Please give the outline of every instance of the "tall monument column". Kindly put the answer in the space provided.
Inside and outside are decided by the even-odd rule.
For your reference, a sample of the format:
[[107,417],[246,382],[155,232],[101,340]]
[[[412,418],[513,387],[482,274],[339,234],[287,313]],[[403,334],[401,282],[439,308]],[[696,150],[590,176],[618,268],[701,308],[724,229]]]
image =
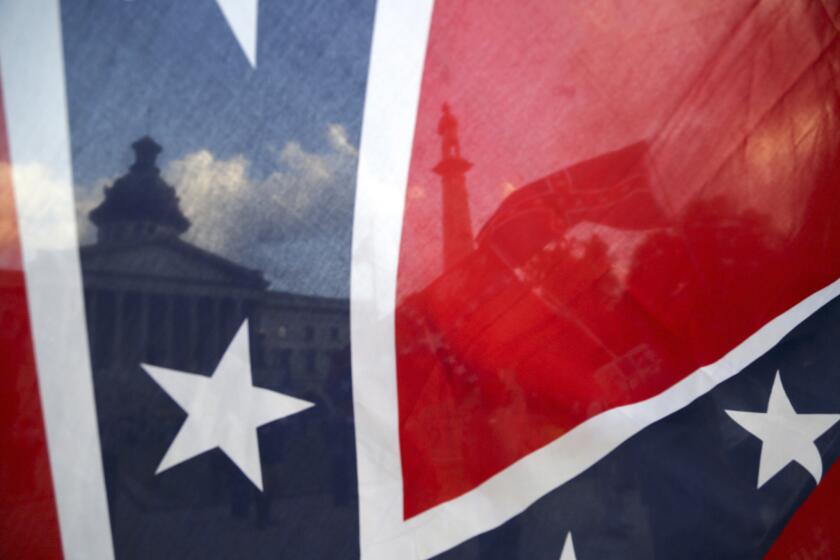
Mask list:
[[461,259],[474,249],[474,242],[465,175],[473,165],[461,156],[458,135],[458,124],[456,119],[451,113],[448,104],[444,104],[442,108],[443,113],[439,122],[437,132],[441,136],[442,146],[441,159],[432,170],[441,177],[442,183],[443,248],[444,270],[450,269]]

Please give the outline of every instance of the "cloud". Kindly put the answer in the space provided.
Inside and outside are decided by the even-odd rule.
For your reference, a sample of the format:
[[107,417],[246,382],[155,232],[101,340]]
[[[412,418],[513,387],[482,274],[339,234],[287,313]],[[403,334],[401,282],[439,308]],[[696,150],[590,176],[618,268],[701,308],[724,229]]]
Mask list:
[[333,123],[328,126],[328,137],[334,149],[338,151],[354,157],[358,155],[358,151],[349,140],[346,130],[342,125]]
[[598,238],[605,243],[608,249],[608,255],[612,265],[612,270],[619,282],[624,283],[631,270],[636,250],[654,231],[650,230],[628,230],[615,228],[602,224],[585,221],[576,224],[568,230],[565,237],[567,241],[583,246],[594,238]]
[[201,150],[169,163],[164,170],[164,175],[168,182],[176,187],[182,210],[193,224],[188,234],[191,239],[208,250],[225,253],[232,229],[242,227],[236,223],[243,219],[248,210],[249,198],[253,198],[253,184],[248,175],[248,162],[243,156],[237,156],[228,160],[217,160],[208,150]]
[[[0,169],[0,174],[11,177],[14,186],[15,210],[10,207],[2,209],[2,221],[4,225],[0,229],[0,266],[9,266],[17,260],[18,230],[16,224],[26,222],[26,243],[30,258],[36,258],[39,253],[47,251],[76,250],[79,228],[84,228],[87,223],[86,214],[95,204],[95,188],[91,186],[80,187],[74,190],[47,166],[41,163],[24,163],[15,165],[10,174],[7,169]],[[76,215],[66,213],[64,208],[75,203]]]
[[193,223],[185,238],[199,246],[220,254],[244,265],[263,270],[277,288],[338,296],[347,295],[350,241],[357,151],[349,141],[343,126],[332,124],[327,127],[326,136],[329,148],[323,152],[308,152],[297,141],[289,141],[277,154],[277,169],[266,176],[255,176],[248,159],[241,155],[226,159],[217,159],[210,151],[202,150],[168,163],[162,174],[176,188],[184,213]]
[[306,152],[298,142],[293,141],[286,144],[280,154],[279,160],[286,166],[288,172],[294,173],[296,177],[313,185],[328,180],[332,174],[329,163],[328,158],[322,155]]
[[11,169],[8,163],[0,161],[0,269],[21,269],[18,228],[13,194],[11,190]]

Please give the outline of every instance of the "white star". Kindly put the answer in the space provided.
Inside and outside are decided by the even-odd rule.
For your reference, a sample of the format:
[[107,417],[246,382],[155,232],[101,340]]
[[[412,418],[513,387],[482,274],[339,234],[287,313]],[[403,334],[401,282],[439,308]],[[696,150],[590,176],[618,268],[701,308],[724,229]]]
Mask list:
[[188,415],[157,469],[156,474],[207,451],[219,447],[259,489],[263,489],[257,427],[310,408],[312,403],[252,385],[248,323],[246,319],[237,332],[211,377],[145,364],[141,365],[147,372]]
[[577,560],[572,538],[571,532],[568,532],[564,544],[559,560]]
[[216,0],[226,20],[252,67],[256,67],[257,42],[258,0]]
[[798,414],[793,407],[784,389],[778,371],[771,392],[766,413],[726,410],[727,414],[737,423],[762,441],[757,487],[759,488],[791,462],[797,462],[807,470],[819,484],[822,473],[822,459],[814,441],[840,420],[840,414]]

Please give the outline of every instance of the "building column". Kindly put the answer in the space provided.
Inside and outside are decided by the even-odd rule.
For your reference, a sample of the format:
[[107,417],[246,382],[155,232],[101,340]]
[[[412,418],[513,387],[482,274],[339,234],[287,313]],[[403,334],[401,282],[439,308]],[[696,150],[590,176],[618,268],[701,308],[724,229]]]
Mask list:
[[246,317],[245,312],[245,307],[244,303],[242,299],[238,297],[234,299],[234,320],[237,322],[236,327],[238,328]]
[[89,351],[92,355],[96,351],[94,344],[96,340],[96,336],[98,331],[97,326],[98,317],[97,314],[97,291],[94,287],[86,291],[86,296],[85,300],[87,321]]
[[210,307],[209,334],[214,353],[218,353],[219,356],[223,355],[224,349],[222,346],[223,342],[221,339],[221,300],[215,297],[211,297],[210,302]]
[[165,334],[164,357],[164,362],[168,364],[172,364],[175,354],[175,327],[174,323],[175,319],[175,311],[174,296],[169,295],[164,297],[164,324],[163,326]]
[[200,364],[199,355],[202,347],[201,340],[202,335],[199,323],[198,306],[200,301],[198,297],[188,297],[188,313],[187,330],[188,334],[187,338],[188,348],[187,362],[191,371],[196,371]]
[[148,361],[148,356],[149,311],[150,299],[148,294],[142,292],[138,292],[139,306],[139,335],[138,346],[141,356],[141,361]]
[[111,360],[110,366],[121,362],[123,358],[122,354],[123,346],[123,317],[125,293],[118,290],[114,292],[114,324],[113,328],[114,335]]

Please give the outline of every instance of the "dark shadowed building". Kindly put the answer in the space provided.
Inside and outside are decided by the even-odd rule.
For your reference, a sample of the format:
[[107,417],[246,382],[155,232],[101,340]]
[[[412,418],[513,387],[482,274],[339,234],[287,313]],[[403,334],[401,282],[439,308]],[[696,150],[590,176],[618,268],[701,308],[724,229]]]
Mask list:
[[98,367],[147,362],[187,370],[210,373],[219,357],[208,350],[226,344],[246,316],[250,320],[255,367],[279,368],[284,375],[310,377],[315,391],[332,364],[349,344],[347,328],[348,307],[346,300],[306,296],[270,290],[263,274],[188,243],[180,237],[191,225],[181,211],[175,189],[163,180],[154,160],[162,148],[147,136],[133,144],[137,159],[128,173],[106,188],[104,201],[90,212],[90,219],[97,227],[97,242],[81,248],[81,254],[93,356]]
[[[324,420],[322,429],[311,423],[305,432],[290,427],[263,445],[265,477],[283,481],[280,465],[291,459],[282,450],[293,441],[307,441],[311,447],[324,446],[323,453],[330,453],[323,433],[332,422],[344,426],[341,416],[349,416],[349,321],[347,301],[272,291],[261,271],[248,268],[182,240],[181,236],[192,225],[181,211],[175,189],[164,181],[155,162],[161,147],[147,137],[132,144],[137,158],[127,173],[105,189],[103,202],[89,213],[98,233],[96,242],[80,248],[89,335],[104,458],[112,507],[168,509],[176,504],[230,502],[233,511],[246,511],[254,499],[263,512],[278,493],[256,494],[242,478],[228,472],[232,468],[222,456],[189,469],[194,480],[230,480],[229,492],[209,497],[201,484],[184,484],[180,475],[154,477],[155,468],[185,415],[141,368],[143,363],[207,375],[211,374],[244,319],[249,322],[253,384],[291,394],[315,403]],[[273,485],[283,494],[325,491],[314,482],[309,489],[305,483]],[[347,403],[335,397],[342,382]],[[160,486],[171,499],[160,500]]]

